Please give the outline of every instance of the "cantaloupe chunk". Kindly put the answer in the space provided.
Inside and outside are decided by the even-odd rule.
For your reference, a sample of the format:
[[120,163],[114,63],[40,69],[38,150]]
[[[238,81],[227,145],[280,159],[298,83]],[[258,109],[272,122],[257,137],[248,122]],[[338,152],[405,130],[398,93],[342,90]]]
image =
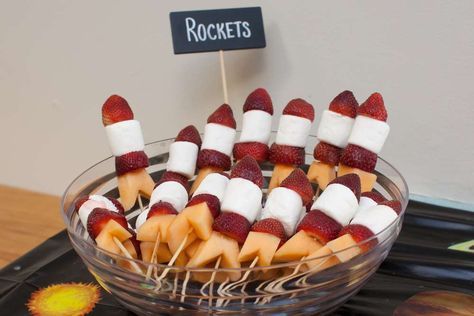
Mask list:
[[348,174],[353,173],[359,175],[361,182],[361,192],[368,192],[372,191],[373,188],[377,179],[377,177],[375,174],[367,172],[357,168],[354,168],[339,164],[337,174],[338,177]]
[[336,173],[335,166],[320,162],[315,160],[311,165],[308,171],[307,175],[309,180],[313,183],[317,183],[320,188],[324,190],[331,181],[336,178]]
[[167,242],[167,238],[168,228],[173,221],[177,215],[170,214],[168,215],[164,215],[154,216],[146,220],[144,224],[140,226],[140,227],[137,233],[137,240],[142,241],[156,242],[158,232],[160,232],[160,242]]
[[[169,262],[172,257],[172,255],[168,248],[166,244],[162,243],[161,242],[158,246],[156,254],[156,262],[159,263],[165,263]],[[142,255],[142,260],[145,262],[151,262],[151,258],[152,256],[155,243],[153,242],[141,242],[140,244],[140,248]]]
[[178,256],[174,264],[174,266],[183,267],[185,267],[187,264],[189,260],[189,258],[186,254],[185,252],[181,252]]
[[191,226],[194,228],[194,232],[196,233],[197,237],[203,240],[207,240],[210,238],[212,231],[212,227],[214,220],[211,211],[210,211],[206,202],[204,202],[188,207],[183,210],[182,214],[186,216]]
[[221,168],[211,167],[205,167],[207,168],[202,168],[200,169],[196,178],[190,190],[190,195],[192,195],[199,186],[202,181],[208,174],[213,173],[217,173],[225,171]]
[[124,174],[117,177],[118,179],[118,188],[120,197],[120,201],[126,211],[131,209],[134,206],[139,194],[141,194],[148,198],[150,197],[154,188],[155,184],[153,180],[146,170],[142,168]]
[[268,187],[268,191],[266,192],[270,193],[275,187],[279,186],[284,179],[296,168],[294,165],[284,164],[275,164],[271,179]]
[[121,243],[127,240],[132,236],[129,231],[113,220],[109,220],[96,238],[95,240],[98,246],[101,248],[116,254],[121,254],[120,248],[118,247],[113,239],[113,237],[117,238]]
[[183,248],[184,249],[190,245],[197,237],[194,231],[190,232],[191,226],[186,215],[180,212],[174,219],[168,228],[167,238],[166,241],[170,250],[174,254],[178,250],[181,244],[188,235],[187,240]]
[[305,263],[309,269],[313,272],[318,272],[338,264],[340,263],[336,256],[332,255],[332,252],[330,248],[326,246],[324,246],[309,255],[304,259],[310,259],[314,258],[323,257],[324,258],[310,260]]
[[283,244],[277,251],[274,256],[273,261],[278,262],[286,262],[290,261],[299,260],[303,257],[306,256],[322,247],[322,245],[315,239],[309,236],[305,231],[301,230]]
[[125,247],[132,257],[132,258],[137,259],[137,253],[135,247],[131,241],[129,240],[125,240],[127,241],[123,242],[124,247]]
[[[357,243],[350,234],[346,234],[339,237],[327,243],[326,245],[337,257],[340,262],[345,262],[353,258],[358,255],[362,252],[360,248],[355,246]],[[341,251],[339,254],[335,252]]]
[[250,232],[247,237],[243,246],[239,254],[238,260],[241,262],[245,262],[254,260],[254,258],[258,256],[257,264],[260,266],[269,266],[271,262],[281,240],[277,237],[271,234],[259,232]]
[[[210,238],[206,241],[202,241],[198,248],[187,264],[188,267],[204,267],[210,263],[215,261],[219,257],[221,257],[221,261],[220,266],[226,268],[240,268],[240,262],[238,261],[239,251],[239,246],[237,241],[218,232],[213,231]],[[233,272],[227,272],[228,275],[231,281],[235,281],[239,279],[242,274],[238,271]]]
[[192,257],[195,253],[201,242],[202,241],[198,239],[191,243],[185,250],[185,252],[188,257]]

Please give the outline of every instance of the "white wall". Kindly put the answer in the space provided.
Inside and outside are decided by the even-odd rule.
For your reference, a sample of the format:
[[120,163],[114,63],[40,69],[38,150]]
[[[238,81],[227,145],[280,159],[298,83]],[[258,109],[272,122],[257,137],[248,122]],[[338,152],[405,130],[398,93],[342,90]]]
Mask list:
[[[202,128],[206,117],[222,100],[217,53],[173,56],[168,15],[170,11],[211,8],[236,7],[236,1],[140,1],[0,1],[0,171],[0,183],[60,194],[74,176],[95,162],[109,155],[100,117],[100,107],[109,94],[118,93],[127,98],[144,126],[146,142],[175,135],[181,125],[192,123]],[[392,131],[382,155],[400,169],[407,179],[412,193],[474,203],[474,123],[474,1],[408,1],[384,3],[378,1],[318,2],[307,0],[276,5],[274,1],[238,1],[241,6],[259,5],[263,7],[268,48],[261,50],[238,51],[226,53],[231,105],[240,116],[240,108],[248,92],[261,85],[270,91],[278,112],[290,98],[302,97],[312,102],[319,114],[337,93],[345,89],[352,89],[361,103],[373,90],[384,94]]]

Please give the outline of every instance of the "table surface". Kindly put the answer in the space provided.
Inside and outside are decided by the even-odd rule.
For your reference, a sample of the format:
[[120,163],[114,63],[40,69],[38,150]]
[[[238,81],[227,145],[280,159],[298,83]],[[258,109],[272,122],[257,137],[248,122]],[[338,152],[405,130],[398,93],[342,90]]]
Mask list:
[[51,195],[28,191],[27,190],[0,185],[0,228],[0,268],[1,268],[32,249],[65,227],[59,212],[60,202],[60,197]]

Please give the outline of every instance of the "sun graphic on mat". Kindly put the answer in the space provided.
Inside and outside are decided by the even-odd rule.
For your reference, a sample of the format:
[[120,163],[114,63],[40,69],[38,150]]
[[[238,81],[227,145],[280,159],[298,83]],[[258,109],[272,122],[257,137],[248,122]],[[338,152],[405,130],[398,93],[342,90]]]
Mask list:
[[99,288],[95,285],[91,284],[73,283],[69,283],[65,284],[60,284],[52,285],[34,292],[31,296],[27,304],[29,311],[36,316],[62,316],[71,315],[78,316],[87,314],[93,309],[100,298]]

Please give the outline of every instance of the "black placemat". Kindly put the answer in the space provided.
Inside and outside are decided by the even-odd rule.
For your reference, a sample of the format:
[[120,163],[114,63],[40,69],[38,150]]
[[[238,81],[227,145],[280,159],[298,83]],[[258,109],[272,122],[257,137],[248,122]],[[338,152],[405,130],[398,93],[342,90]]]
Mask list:
[[[474,239],[474,213],[435,206],[417,202],[410,202],[405,217],[402,231],[388,257],[376,273],[360,291],[333,314],[338,315],[391,315],[398,305],[416,293],[431,290],[448,290],[474,294],[474,254],[447,249],[450,245]],[[71,246],[64,230],[0,271],[0,315],[29,315],[25,304],[33,291],[52,284],[68,282],[96,282]],[[120,306],[110,294],[102,290],[101,294],[102,298],[90,315],[134,315]]]

